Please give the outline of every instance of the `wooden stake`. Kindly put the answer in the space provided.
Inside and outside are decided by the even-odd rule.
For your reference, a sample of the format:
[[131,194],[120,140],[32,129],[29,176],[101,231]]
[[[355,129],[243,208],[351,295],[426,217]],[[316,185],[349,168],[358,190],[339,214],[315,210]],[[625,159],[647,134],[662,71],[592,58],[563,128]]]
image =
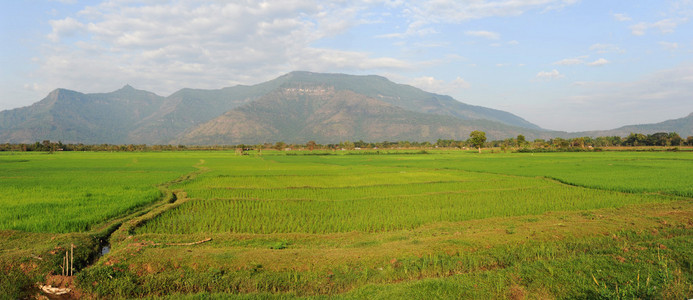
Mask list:
[[68,252],[67,250],[65,256],[63,260],[64,272],[63,276],[67,276],[69,274],[68,265]]
[[73,276],[74,274],[74,244],[71,244],[71,254],[70,271],[70,276]]

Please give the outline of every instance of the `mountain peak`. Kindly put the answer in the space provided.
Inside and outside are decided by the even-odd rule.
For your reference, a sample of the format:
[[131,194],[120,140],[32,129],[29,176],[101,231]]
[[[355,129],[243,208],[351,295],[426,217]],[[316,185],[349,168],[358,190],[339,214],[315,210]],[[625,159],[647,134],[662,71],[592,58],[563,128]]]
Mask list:
[[121,91],[135,91],[136,89],[131,86],[132,85],[126,84],[126,85],[122,87],[122,88],[118,90]]
[[57,88],[55,89],[48,94],[51,95],[57,95],[61,93],[70,92],[75,92],[75,91],[63,88]]
[[74,97],[75,95],[82,94],[82,93],[67,89],[61,88],[57,88],[49,93],[45,99],[49,99],[52,102],[56,101],[58,98],[65,97]]
[[155,96],[159,97],[157,95],[151,92],[144,90],[137,89],[128,84],[126,84],[126,85],[119,89],[111,93],[112,94],[122,96],[139,96],[146,95],[151,96]]

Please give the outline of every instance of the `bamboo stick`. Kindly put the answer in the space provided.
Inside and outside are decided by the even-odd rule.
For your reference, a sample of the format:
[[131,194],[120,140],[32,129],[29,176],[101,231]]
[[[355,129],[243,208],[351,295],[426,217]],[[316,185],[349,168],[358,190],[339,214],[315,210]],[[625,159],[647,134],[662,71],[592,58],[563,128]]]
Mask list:
[[70,271],[70,276],[73,276],[74,274],[74,244],[71,244],[71,254]]

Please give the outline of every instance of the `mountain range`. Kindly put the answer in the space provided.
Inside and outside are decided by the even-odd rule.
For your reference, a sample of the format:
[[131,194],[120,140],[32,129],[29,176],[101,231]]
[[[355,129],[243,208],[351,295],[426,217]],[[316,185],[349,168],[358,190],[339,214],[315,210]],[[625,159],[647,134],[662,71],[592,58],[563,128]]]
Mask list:
[[528,139],[579,136],[612,135],[626,135],[631,132],[650,133],[661,131],[676,131],[682,136],[693,135],[693,114],[684,118],[656,124],[628,126],[608,131],[569,133],[545,130],[509,112],[465,104],[448,96],[430,93],[408,85],[398,84],[380,76],[361,76],[304,72],[292,72],[272,80],[252,86],[239,85],[215,90],[182,89],[167,97],[134,88],[128,85],[114,92],[86,94],[64,89],[56,89],[41,101],[29,106],[0,112],[0,143],[30,143],[45,140],[90,144],[248,144],[282,141],[289,143],[304,143],[311,140],[321,143],[335,143],[346,140],[383,141],[434,141],[438,139],[466,140],[472,130],[484,130],[490,140],[514,137],[523,133]]
[[693,136],[693,113],[690,113],[688,116],[652,124],[646,124],[630,125],[608,130],[578,132],[569,134],[568,137],[589,136],[626,136],[632,133],[653,134],[659,132],[675,132],[685,138],[689,136]]

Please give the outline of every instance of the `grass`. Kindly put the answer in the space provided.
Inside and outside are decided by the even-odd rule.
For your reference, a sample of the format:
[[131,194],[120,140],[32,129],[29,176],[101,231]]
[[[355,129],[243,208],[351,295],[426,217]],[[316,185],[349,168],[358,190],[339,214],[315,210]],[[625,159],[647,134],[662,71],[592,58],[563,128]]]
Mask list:
[[409,229],[436,222],[453,222],[502,216],[534,215],[552,211],[591,209],[622,206],[627,204],[669,201],[666,197],[651,195],[635,195],[616,192],[595,190],[558,184],[542,179],[475,174],[477,181],[366,186],[343,188],[314,188],[310,187],[275,189],[210,189],[200,193],[190,193],[190,197],[204,195],[206,200],[193,200],[165,213],[139,229],[138,233],[174,233],[178,234],[231,232],[244,233],[325,233],[359,231],[370,232]]
[[[435,155],[401,156],[384,156],[374,160],[369,157],[348,157],[351,159],[340,159],[336,157],[311,157],[310,161],[347,166],[351,165],[366,164],[376,167],[383,166],[458,170],[535,177],[546,177],[553,178],[565,183],[599,189],[612,190],[633,193],[663,193],[693,198],[693,187],[690,183],[690,171],[693,167],[693,155],[688,152],[598,152],[576,153],[512,153],[508,154],[500,153],[471,156],[452,151]],[[288,157],[277,156],[274,160],[283,162],[290,161]]]
[[0,187],[0,231],[9,229],[36,232],[88,232],[92,227],[147,205],[161,198],[163,194],[157,186],[193,170],[192,166],[196,160],[177,154],[65,153],[51,155],[34,153],[17,155],[2,153],[0,157]]
[[[0,270],[0,292],[19,297],[34,294],[32,282],[42,282],[42,274],[59,272],[60,251],[72,243],[79,244],[77,288],[90,297],[159,297],[199,299],[234,298],[340,298],[344,299],[441,298],[648,298],[681,299],[693,296],[693,191],[689,183],[693,160],[692,153],[661,152],[621,153],[472,154],[459,151],[430,151],[426,155],[414,153],[379,155],[344,155],[351,152],[323,155],[292,155],[270,151],[259,155],[241,156],[224,152],[0,154]],[[112,231],[111,252],[86,269],[100,240]],[[176,195],[169,204],[163,194]]]
[[[139,229],[138,233],[174,233],[178,234],[235,232],[242,233],[323,233],[358,231],[370,232],[409,229],[436,222],[452,222],[502,216],[535,215],[550,211],[581,210],[623,206],[627,204],[670,201],[670,197],[627,193],[620,186],[625,183],[601,176],[604,188],[586,184],[582,187],[563,184],[564,179],[554,181],[536,176],[542,171],[526,167],[530,158],[514,155],[514,163],[505,156],[477,156],[448,154],[444,155],[391,155],[375,159],[348,155],[330,156],[269,156],[264,159],[239,157],[234,159],[209,160],[207,166],[213,170],[196,179],[172,187],[185,190],[193,200],[163,214]],[[490,161],[500,159],[510,175],[482,173],[475,169],[474,163],[481,159]],[[686,173],[679,165],[691,161],[678,157],[675,164],[659,158],[660,168],[671,168],[671,175],[662,179],[681,178],[673,173]],[[570,178],[599,178],[600,174],[591,172],[585,177],[574,175]],[[662,180],[650,178],[637,183],[644,186]],[[544,177],[553,177],[562,170],[556,167]],[[543,169],[555,164],[553,159],[546,158]],[[637,175],[641,164],[635,163],[631,174]],[[490,165],[491,173],[500,171]],[[524,174],[515,174],[524,169]],[[673,183],[671,188],[680,188]]]
[[[160,242],[181,239],[197,240],[203,235],[143,234],[125,244],[94,269],[99,270],[125,270],[119,275],[133,282],[133,290],[128,291],[130,297],[179,293],[202,293],[200,297],[266,297],[268,293],[284,296],[358,298],[514,298],[514,293],[559,298],[676,298],[693,292],[690,264],[692,203],[688,202],[676,202],[668,204],[629,205],[618,209],[593,210],[597,220],[587,218],[580,212],[546,213],[539,221],[527,222],[525,216],[496,218],[430,225],[411,230],[371,233],[301,234],[206,234],[214,240],[198,247],[146,246],[145,241]],[[97,294],[118,290],[112,281],[90,277],[84,282],[99,282],[86,288]],[[504,233],[509,223],[515,224],[515,234]],[[281,243],[287,247],[272,249]]]

